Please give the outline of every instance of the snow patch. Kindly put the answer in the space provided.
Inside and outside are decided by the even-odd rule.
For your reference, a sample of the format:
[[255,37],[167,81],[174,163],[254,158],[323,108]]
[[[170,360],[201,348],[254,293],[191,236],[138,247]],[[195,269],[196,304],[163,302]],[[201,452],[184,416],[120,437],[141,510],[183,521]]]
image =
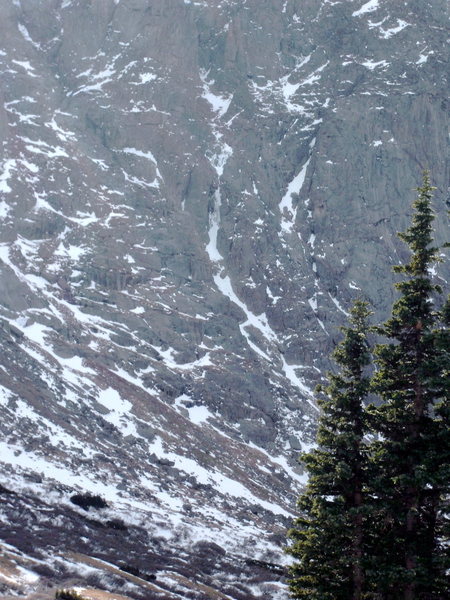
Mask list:
[[218,131],[214,131],[214,135],[216,140],[216,145],[215,152],[208,158],[211,164],[215,170],[219,178],[221,178],[223,174],[225,166],[228,160],[233,153],[232,148],[226,143],[222,141],[223,134],[219,133]]
[[8,181],[11,177],[12,170],[17,167],[16,166],[17,161],[14,159],[7,159],[2,166],[2,173],[0,176],[0,192],[7,193],[12,191],[9,185],[8,186]]
[[430,55],[434,54],[435,53],[431,51],[428,55],[424,54],[420,54],[419,58],[416,62],[415,64],[419,65],[423,64],[427,62]]
[[314,401],[314,394],[312,390],[308,387],[306,385],[302,379],[297,375],[296,370],[302,367],[302,365],[290,365],[286,362],[285,358],[281,354],[282,366],[283,370],[287,379],[289,379],[293,385],[301,390],[305,394],[305,398],[312,407],[319,412],[319,410],[316,405]]
[[87,248],[85,248],[68,244],[70,245],[66,248],[61,241],[54,254],[56,256],[67,258],[77,263],[83,255],[87,253]]
[[220,210],[221,202],[220,191],[218,188],[215,192],[215,199],[213,211],[209,215],[209,221],[210,227],[208,233],[209,238],[209,242],[206,247],[206,252],[208,253],[209,257],[212,262],[217,262],[222,261],[223,257],[218,250],[217,243],[217,239],[220,222]]
[[157,77],[154,73],[144,72],[146,73],[142,73],[139,75],[140,79],[139,83],[132,83],[132,85],[140,85],[144,84],[149,83],[157,79]]
[[52,146],[41,140],[32,140],[28,138],[19,136],[26,144],[25,148],[30,152],[43,155],[49,158],[65,157],[69,158],[69,156],[64,149],[58,146]]
[[207,78],[209,72],[203,71],[205,70],[200,70],[200,78],[203,84],[203,91],[202,96],[210,105],[213,111],[213,112],[217,113],[217,117],[220,118],[226,114],[228,110],[233,97],[233,95],[225,95],[215,94],[211,91],[211,87],[216,82],[213,80],[208,81]]
[[114,425],[125,435],[132,435],[136,438],[138,435],[135,426],[131,423],[129,414],[133,404],[127,400],[123,399],[117,391],[110,387],[105,390],[100,390],[97,401],[104,406],[110,411],[108,415],[104,416],[105,419]]
[[[261,313],[260,315],[256,315],[248,309],[248,307],[238,298],[233,289],[229,276],[222,277],[222,276],[218,274],[214,276],[214,281],[218,289],[234,303],[242,309],[246,315],[247,319],[244,323],[240,325],[241,331],[248,326],[252,326],[260,332],[267,341],[274,341],[277,339],[275,334],[268,323],[266,313]],[[244,333],[245,337],[248,337],[248,334]]]
[[397,20],[398,24],[396,27],[395,27],[388,29],[385,30],[381,28],[381,34],[383,38],[388,39],[401,31],[407,27],[410,24],[405,21],[399,19]]
[[35,78],[39,77],[34,72],[34,66],[33,68],[29,61],[24,61],[14,60],[13,58],[12,62],[20,66],[26,71],[28,76]]
[[318,74],[320,73],[324,70],[329,63],[329,61],[328,61],[322,65],[315,70],[312,74],[301,82],[301,85],[311,85],[320,79],[322,77]]
[[12,395],[11,391],[6,388],[2,385],[0,385],[0,405],[5,406],[8,404],[9,400],[12,396]]
[[0,201],[0,219],[4,219],[9,214],[10,208],[4,200]]
[[390,63],[386,62],[388,61],[382,60],[377,62],[375,61],[370,60],[360,63],[360,64],[370,70],[373,70],[379,67],[388,67]]
[[22,35],[25,40],[29,42],[36,48],[40,48],[40,46],[38,43],[34,42],[29,33],[27,29],[23,24],[19,23],[18,26],[19,31]]
[[125,170],[121,169],[125,180],[130,183],[139,187],[149,189],[160,189],[160,183],[156,177],[151,183],[145,180],[129,174]]
[[354,17],[360,16],[364,14],[372,12],[378,9],[379,7],[379,0],[370,0],[362,6],[359,10],[353,12],[352,15]]
[[348,312],[343,308],[336,298],[331,295],[331,293],[328,293],[329,296],[332,301],[338,309],[341,312],[348,317],[350,316]]
[[187,408],[189,415],[190,421],[197,425],[199,425],[205,422],[210,418],[214,416],[211,413],[206,406],[194,406],[190,408]]
[[281,227],[286,233],[291,233],[295,223],[297,208],[294,208],[292,194],[299,194],[301,190],[305,180],[306,173],[311,157],[310,157],[303,166],[297,176],[290,182],[286,193],[279,204],[279,208],[282,215]]
[[196,405],[189,407],[184,404],[188,403],[192,403],[192,399],[185,394],[184,394],[175,399],[174,406],[177,408],[181,407],[188,412],[189,420],[196,425],[201,425],[206,422],[211,418],[215,417],[209,410],[206,406],[200,405]]
[[[251,503],[260,505],[267,510],[275,514],[281,514],[288,517],[293,517],[292,513],[275,504],[260,498],[254,494],[240,482],[216,471],[211,471],[203,467],[193,460],[164,449],[161,438],[157,437],[149,446],[149,452],[153,452],[158,458],[168,459],[174,463],[174,467],[196,478],[199,483],[206,485],[212,485],[220,494],[246,500]],[[174,500],[170,496],[170,501]]]
[[145,152],[131,147],[126,147],[121,151],[127,154],[131,154],[140,157],[150,160],[153,164],[157,165],[157,162],[152,152],[148,151]]

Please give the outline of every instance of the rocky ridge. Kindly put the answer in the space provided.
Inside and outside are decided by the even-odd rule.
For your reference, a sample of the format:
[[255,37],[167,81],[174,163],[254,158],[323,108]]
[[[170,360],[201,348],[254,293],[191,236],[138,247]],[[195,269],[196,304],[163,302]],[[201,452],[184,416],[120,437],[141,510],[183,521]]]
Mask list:
[[[447,3],[442,0],[423,2],[288,0],[78,0],[0,1],[2,13],[0,57],[0,202],[1,360],[0,378],[2,483],[17,494],[2,493],[5,526],[2,532],[11,552],[46,562],[56,581],[83,576],[83,568],[53,563],[59,552],[78,552],[118,565],[123,542],[121,532],[105,536],[109,521],[119,518],[131,532],[129,554],[142,572],[159,556],[171,563],[173,572],[187,576],[171,555],[179,551],[192,579],[235,598],[272,597],[283,573],[246,563],[284,564],[281,548],[304,477],[295,457],[312,442],[317,411],[312,390],[330,364],[328,358],[353,297],[360,295],[372,301],[377,317],[386,316],[392,300],[392,265],[405,251],[393,233],[406,227],[421,168],[430,167],[436,191],[436,237],[442,242],[448,234],[445,188],[448,181],[447,136],[448,125],[446,31]],[[103,495],[111,506],[97,517],[102,533],[98,537],[69,499],[77,491]],[[209,571],[195,559],[210,553],[219,557]],[[448,280],[448,267],[438,266],[436,276]],[[20,514],[36,524],[26,532]],[[240,582],[239,568],[245,571],[248,584]],[[83,539],[66,536],[79,528]]]

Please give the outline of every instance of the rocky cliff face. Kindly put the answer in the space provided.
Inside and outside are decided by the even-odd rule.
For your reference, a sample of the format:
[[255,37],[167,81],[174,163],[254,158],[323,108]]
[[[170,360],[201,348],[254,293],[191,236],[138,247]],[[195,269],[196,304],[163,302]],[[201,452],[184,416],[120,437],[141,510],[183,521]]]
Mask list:
[[[1,384],[0,459],[3,465],[3,516],[15,525],[2,528],[11,559],[36,572],[3,584],[23,592],[48,582],[84,579],[88,557],[131,565],[156,578],[149,589],[140,581],[120,580],[127,595],[159,597],[214,597],[217,589],[231,598],[284,597],[281,568],[266,564],[285,562],[280,549],[304,478],[295,457],[311,443],[317,414],[312,390],[330,364],[328,358],[353,297],[370,299],[378,319],[388,314],[393,295],[391,267],[405,252],[394,233],[408,226],[412,198],[423,168],[429,167],[436,190],[436,239],[449,237],[446,216],[448,58],[445,35],[448,4],[443,0],[418,1],[358,0],[1,0],[0,180]],[[101,494],[110,505],[93,516],[69,501],[74,492]],[[96,584],[118,589],[118,577],[89,562]],[[436,276],[449,279],[445,264]]]

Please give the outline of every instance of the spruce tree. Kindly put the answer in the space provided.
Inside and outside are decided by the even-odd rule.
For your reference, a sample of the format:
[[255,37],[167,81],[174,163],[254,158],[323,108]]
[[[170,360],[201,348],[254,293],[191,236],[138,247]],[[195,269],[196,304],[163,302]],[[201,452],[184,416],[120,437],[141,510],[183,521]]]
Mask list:
[[290,589],[293,597],[311,600],[362,600],[365,586],[364,563],[366,554],[365,525],[365,494],[367,474],[367,450],[364,438],[367,428],[363,403],[369,389],[369,379],[366,373],[370,360],[367,338],[369,311],[365,302],[357,301],[351,312],[349,327],[343,328],[344,338],[332,355],[340,368],[339,374],[328,374],[328,386],[320,390],[323,394],[319,401],[322,410],[317,436],[318,448],[301,457],[309,473],[309,484],[298,502],[302,516],[297,519],[289,535],[293,542],[288,552],[298,560],[291,569]]
[[432,223],[434,218],[431,206],[432,189],[426,172],[414,206],[412,225],[400,237],[409,247],[411,255],[408,263],[393,268],[406,278],[395,285],[401,294],[393,306],[391,317],[377,331],[388,340],[375,348],[377,367],[372,388],[381,398],[381,404],[372,410],[372,427],[380,438],[372,446],[372,462],[375,469],[372,491],[377,500],[376,534],[370,552],[375,560],[372,576],[377,582],[379,597],[385,600],[436,600],[446,598],[446,550],[443,540],[449,479],[449,366],[450,344],[448,323],[450,310],[448,304],[440,311],[435,309],[435,300],[443,291],[433,283],[431,268],[439,258],[439,249],[433,245]]

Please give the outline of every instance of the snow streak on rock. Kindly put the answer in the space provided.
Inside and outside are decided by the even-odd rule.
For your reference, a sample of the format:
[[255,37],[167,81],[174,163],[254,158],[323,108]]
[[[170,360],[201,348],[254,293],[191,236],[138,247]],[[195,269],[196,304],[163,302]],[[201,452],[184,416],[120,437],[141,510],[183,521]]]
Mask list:
[[361,8],[353,12],[352,15],[353,17],[360,16],[364,14],[372,12],[378,9],[379,5],[379,0],[369,0],[369,1],[361,6]]
[[295,194],[299,195],[305,181],[306,174],[310,159],[308,159],[301,169],[297,176],[289,183],[288,188],[279,205],[280,210],[282,214],[282,219],[281,226],[283,231],[287,233],[291,233],[295,224],[297,212],[297,207],[294,207],[293,195]]

